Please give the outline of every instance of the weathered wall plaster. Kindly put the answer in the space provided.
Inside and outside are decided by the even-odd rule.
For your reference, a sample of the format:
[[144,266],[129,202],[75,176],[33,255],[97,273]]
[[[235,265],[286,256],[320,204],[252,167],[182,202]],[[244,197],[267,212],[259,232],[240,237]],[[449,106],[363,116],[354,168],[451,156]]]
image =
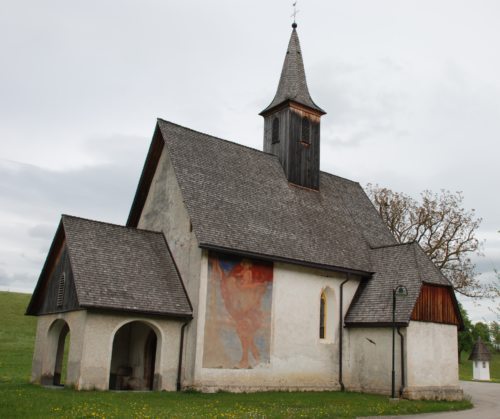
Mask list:
[[66,385],[73,386],[77,389],[92,389],[107,390],[109,386],[109,380],[114,334],[124,325],[133,321],[140,321],[152,327],[157,335],[157,347],[155,373],[156,389],[174,391],[176,386],[180,330],[182,323],[178,321],[161,318],[150,318],[143,316],[132,316],[128,314],[114,314],[99,312],[94,313],[82,310],[51,315],[39,316],[38,321],[32,372],[32,382],[46,384],[51,384],[53,377],[57,347],[55,334],[51,333],[51,326],[58,320],[64,320],[71,330]]
[[409,398],[442,399],[460,399],[464,396],[459,386],[458,369],[457,326],[425,322],[411,321],[407,329],[407,387],[404,395]]
[[191,223],[173,167],[165,146],[163,150],[137,227],[155,231],[162,231],[170,248],[183,280],[193,307],[193,319],[185,330],[184,360],[183,364],[182,381],[184,387],[190,385],[196,380],[195,373],[195,365],[198,361],[196,357],[198,329],[200,326],[198,320],[198,309],[202,252],[192,229]]
[[[352,328],[346,329],[345,338],[345,354],[343,368],[344,383],[347,389],[353,391],[370,392],[384,394],[390,394],[392,386],[392,328],[365,328]],[[400,338],[396,333],[395,348],[395,369],[396,375],[395,384],[398,395],[401,384],[401,361]]]
[[[197,365],[197,376],[201,378],[193,383],[193,387],[206,391],[215,391],[219,389],[234,391],[248,391],[272,389],[286,389],[317,390],[338,388],[338,335],[339,291],[340,283],[346,279],[344,274],[321,271],[283,263],[274,263],[274,269],[272,299],[270,363],[247,369],[203,368],[201,364]],[[331,328],[330,339],[319,339],[319,323],[321,291],[330,287],[330,294],[335,297],[330,303],[333,319],[329,319],[327,327]],[[353,277],[344,287],[344,315],[359,284],[359,279]],[[203,269],[201,277],[200,310],[205,310],[208,269]],[[199,327],[198,342],[204,342],[204,327]],[[208,265],[208,258],[204,255],[203,263]],[[202,345],[197,349],[202,357]],[[199,324],[206,322],[203,316]]]

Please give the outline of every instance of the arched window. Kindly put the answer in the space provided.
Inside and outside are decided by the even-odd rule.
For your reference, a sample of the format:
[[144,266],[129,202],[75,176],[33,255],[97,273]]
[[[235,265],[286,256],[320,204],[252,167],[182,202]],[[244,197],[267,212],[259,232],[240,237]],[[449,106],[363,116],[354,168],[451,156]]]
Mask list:
[[302,119],[301,130],[301,142],[305,143],[306,144],[310,144],[310,122],[309,120],[305,115]]
[[272,124],[272,143],[274,144],[279,142],[279,133],[280,125],[279,118],[277,117],[275,117]]
[[325,339],[326,335],[325,332],[326,328],[327,306],[327,302],[325,293],[324,290],[321,294],[320,305],[320,316],[319,335],[320,339]]

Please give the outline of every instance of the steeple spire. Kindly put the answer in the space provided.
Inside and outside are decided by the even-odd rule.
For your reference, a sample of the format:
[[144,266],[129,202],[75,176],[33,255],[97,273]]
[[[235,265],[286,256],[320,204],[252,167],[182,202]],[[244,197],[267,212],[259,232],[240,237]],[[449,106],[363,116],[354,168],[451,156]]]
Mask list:
[[307,85],[303,61],[298,34],[296,29],[298,25],[294,22],[292,25],[293,28],[287,50],[276,95],[270,105],[259,114],[265,116],[269,111],[287,101],[293,101],[316,111],[322,115],[327,113],[315,104],[310,95]]
[[320,186],[320,120],[325,111],[315,104],[311,97],[307,86],[303,60],[297,30],[297,25],[294,19],[292,33],[290,39],[276,95],[270,105],[260,113],[264,118],[264,151],[276,155],[282,166],[288,181],[292,184],[311,189],[318,190]]

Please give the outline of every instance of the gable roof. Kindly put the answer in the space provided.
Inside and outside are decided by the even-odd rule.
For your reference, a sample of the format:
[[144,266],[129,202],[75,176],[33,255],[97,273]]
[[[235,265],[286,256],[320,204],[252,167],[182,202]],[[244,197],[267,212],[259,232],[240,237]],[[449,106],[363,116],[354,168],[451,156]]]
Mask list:
[[292,32],[284,62],[277,91],[273,100],[270,105],[259,114],[265,115],[270,110],[283,103],[290,100],[299,103],[317,111],[322,114],[327,113],[315,104],[310,95],[307,84],[301,48],[295,24]]
[[407,325],[424,283],[449,287],[454,297],[451,285],[417,244],[398,244],[360,185],[355,182],[323,172],[320,173],[320,187],[319,191],[302,188],[289,183],[276,156],[202,133],[159,119],[127,223],[131,227],[137,226],[161,153],[165,148],[171,161],[194,232],[200,247],[244,256],[303,265],[329,270],[353,273],[369,279],[360,285],[346,317],[346,325],[372,325],[389,324],[392,320],[392,289],[397,285],[406,285],[410,295],[397,308],[397,323]]
[[[64,234],[74,279],[79,307],[84,308],[127,311],[178,317],[192,317],[192,308],[180,276],[167,244],[162,233],[147,231],[63,215],[55,240],[61,242],[57,235]],[[43,299],[44,282],[50,275],[51,264],[46,262],[26,314],[36,314],[40,299]],[[52,246],[47,260],[51,260],[51,253],[57,250]]]
[[371,257],[374,274],[370,280],[360,286],[348,311],[345,318],[345,325],[368,325],[374,323],[390,324],[392,320],[392,290],[401,285],[406,287],[408,294],[405,298],[398,298],[396,306],[396,323],[400,325],[408,325],[413,309],[420,294],[421,287],[424,283],[447,287],[451,287],[450,283],[435,266],[417,243],[411,243],[375,248],[371,249]]
[[[367,275],[372,272],[370,257],[370,246],[381,246],[395,243],[395,239],[388,230],[359,184],[324,172],[320,176],[320,191],[314,191],[289,184],[276,156],[197,132],[159,119],[149,155],[158,155],[158,148],[165,146],[169,154],[196,237],[201,247],[227,251],[266,259],[279,260],[323,268],[349,271]],[[136,226],[152,179],[153,167],[157,164],[158,158],[147,159],[127,225]]]

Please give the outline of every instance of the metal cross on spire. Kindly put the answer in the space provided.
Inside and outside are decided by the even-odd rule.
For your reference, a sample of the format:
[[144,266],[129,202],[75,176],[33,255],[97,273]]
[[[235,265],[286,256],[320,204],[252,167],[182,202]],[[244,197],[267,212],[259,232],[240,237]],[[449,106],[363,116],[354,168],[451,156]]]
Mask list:
[[294,10],[292,15],[290,16],[293,17],[293,22],[292,27],[296,28],[297,27],[296,20],[296,16],[299,12],[299,10],[297,10],[296,6],[298,2],[299,1],[295,1],[292,5],[293,5]]

